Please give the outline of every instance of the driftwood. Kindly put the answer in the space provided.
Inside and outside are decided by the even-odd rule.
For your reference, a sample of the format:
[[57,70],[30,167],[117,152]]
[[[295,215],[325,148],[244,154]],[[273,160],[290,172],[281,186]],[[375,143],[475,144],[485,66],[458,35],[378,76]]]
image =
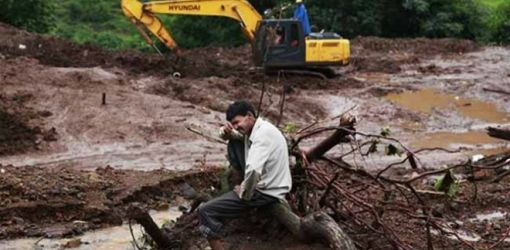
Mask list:
[[311,162],[321,157],[328,151],[333,147],[341,142],[349,141],[345,138],[354,130],[355,118],[348,114],[344,114],[340,119],[340,127],[346,129],[338,129],[331,135],[317,145],[306,152],[306,160]]
[[[326,212],[319,211],[309,214],[302,218],[293,213],[289,205],[285,202],[280,202],[273,205],[268,208],[269,212],[295,236],[299,239],[308,242],[318,240],[325,240],[330,248],[337,249],[354,250],[356,248],[352,240]],[[346,138],[354,128],[355,118],[349,115],[343,115],[340,120],[340,129],[335,130],[335,132],[316,146],[307,151],[300,154],[299,165],[304,166],[309,164],[320,157],[334,146],[343,141],[348,141]],[[134,206],[130,211],[130,218],[133,219],[143,226],[146,232],[161,249],[168,249],[174,247],[174,242],[158,228],[148,213],[143,211],[138,207]]]
[[483,88],[484,91],[497,93],[501,94],[510,95],[510,91],[508,91],[497,89]]
[[488,127],[487,130],[487,132],[489,136],[505,140],[510,140],[510,130],[497,128],[492,127]]
[[157,225],[149,214],[138,204],[132,204],[128,210],[128,216],[130,220],[134,220],[140,224],[144,228],[146,232],[151,238],[159,247],[161,249],[170,249],[175,247],[175,245],[171,238],[162,231]]

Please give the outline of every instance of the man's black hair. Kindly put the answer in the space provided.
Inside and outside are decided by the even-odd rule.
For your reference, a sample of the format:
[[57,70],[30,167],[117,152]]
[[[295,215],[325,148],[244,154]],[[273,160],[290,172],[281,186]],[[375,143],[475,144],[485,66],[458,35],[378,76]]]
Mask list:
[[254,109],[247,101],[241,100],[242,101],[237,101],[231,104],[228,108],[226,112],[226,117],[227,121],[231,121],[236,115],[246,116],[250,111],[255,118],[256,115]]

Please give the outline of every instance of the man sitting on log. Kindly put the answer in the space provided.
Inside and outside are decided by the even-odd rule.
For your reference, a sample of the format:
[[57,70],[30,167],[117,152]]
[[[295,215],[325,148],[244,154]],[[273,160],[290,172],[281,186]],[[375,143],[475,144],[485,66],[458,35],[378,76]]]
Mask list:
[[229,140],[228,153],[230,164],[244,176],[241,184],[235,187],[233,191],[228,192],[202,205],[198,209],[200,224],[200,230],[208,240],[213,250],[224,248],[221,242],[223,224],[223,220],[229,218],[237,218],[250,209],[269,205],[284,199],[286,194],[291,190],[292,180],[289,165],[288,147],[285,138],[278,128],[260,117],[256,118],[254,108],[245,101],[237,101],[229,106],[226,113],[227,123],[220,130],[223,138]]

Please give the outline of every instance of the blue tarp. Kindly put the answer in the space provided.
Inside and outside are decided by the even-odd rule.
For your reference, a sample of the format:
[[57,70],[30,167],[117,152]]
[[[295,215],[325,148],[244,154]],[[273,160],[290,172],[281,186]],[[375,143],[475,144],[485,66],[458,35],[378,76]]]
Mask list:
[[307,11],[304,5],[305,4],[300,3],[294,12],[294,18],[302,22],[304,32],[305,36],[309,35],[311,33],[311,29],[308,17]]

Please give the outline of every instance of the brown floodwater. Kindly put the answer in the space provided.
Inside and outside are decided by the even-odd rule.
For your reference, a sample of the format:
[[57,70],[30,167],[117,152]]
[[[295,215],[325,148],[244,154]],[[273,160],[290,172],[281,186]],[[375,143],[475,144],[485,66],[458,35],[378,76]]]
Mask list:
[[498,123],[505,123],[510,121],[510,114],[499,110],[495,104],[470,98],[464,98],[443,94],[435,90],[429,89],[423,89],[416,91],[410,91],[399,93],[391,93],[386,96],[387,99],[394,103],[396,103],[412,110],[431,114],[434,108],[445,109],[452,108],[463,116],[468,118],[477,119],[489,122]]
[[[92,249],[97,250],[110,250],[125,249],[127,250],[136,249],[132,240],[131,232],[127,223],[122,224],[124,225],[86,232],[83,235],[75,237],[71,239],[61,238],[24,238],[12,240],[4,240],[0,241],[0,249],[10,250],[27,249],[25,250],[52,249],[67,249],[66,244],[70,241],[79,239],[82,243],[77,246],[73,247],[73,249],[82,250],[88,250]],[[176,205],[167,210],[161,211],[152,211],[149,213],[158,226],[166,222],[171,220],[175,220],[183,214]],[[133,227],[133,233],[138,241],[143,235],[141,227],[136,223]]]
[[416,148],[431,148],[435,147],[452,148],[458,148],[454,146],[462,145],[463,146],[474,146],[478,145],[481,146],[485,144],[495,144],[504,143],[505,141],[488,136],[486,132],[482,131],[472,131],[463,133],[445,132],[440,132],[430,133],[422,135],[416,137],[416,140],[412,142],[412,146]]

